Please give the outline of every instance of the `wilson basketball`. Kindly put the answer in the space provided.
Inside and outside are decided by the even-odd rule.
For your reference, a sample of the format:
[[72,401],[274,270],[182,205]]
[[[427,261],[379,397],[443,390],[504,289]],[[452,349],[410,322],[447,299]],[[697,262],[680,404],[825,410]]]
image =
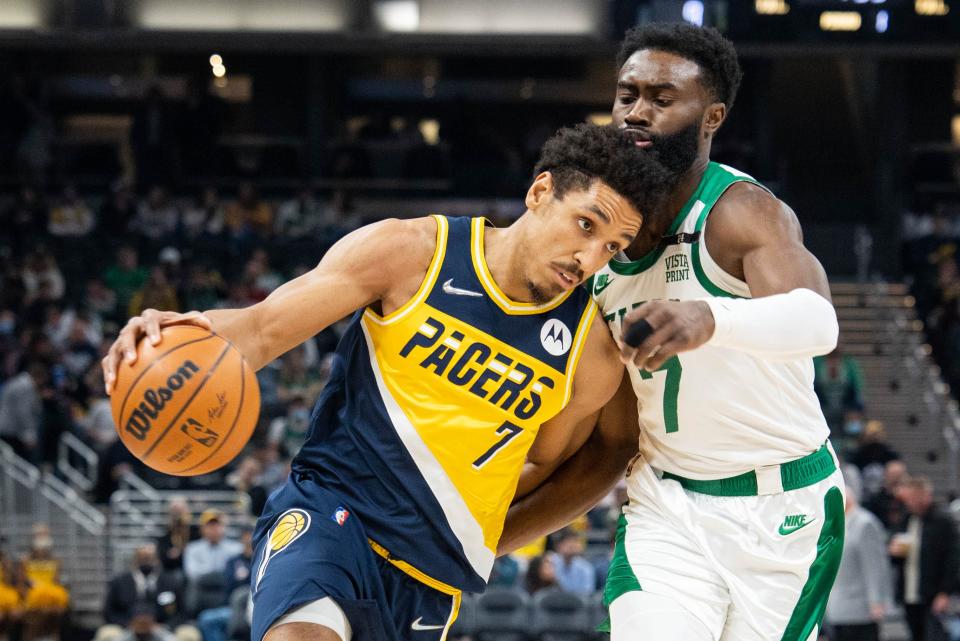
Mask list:
[[118,368],[116,385],[111,398],[113,417],[120,439],[137,458],[155,470],[178,476],[192,476],[208,473],[229,463],[247,443],[257,424],[260,406],[260,394],[255,374],[235,347],[223,337],[202,328],[184,325],[162,328],[160,344],[153,346],[147,338],[139,341],[137,361],[131,366],[125,359]]

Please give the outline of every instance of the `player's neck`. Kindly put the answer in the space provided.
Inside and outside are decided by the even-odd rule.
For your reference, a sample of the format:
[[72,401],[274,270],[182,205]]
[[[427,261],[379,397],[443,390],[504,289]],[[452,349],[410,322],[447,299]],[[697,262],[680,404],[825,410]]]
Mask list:
[[518,302],[532,302],[529,291],[520,277],[524,272],[521,264],[523,255],[522,246],[523,232],[521,228],[528,222],[523,219],[528,217],[524,216],[507,228],[500,228],[486,227],[483,236],[483,257],[490,273],[499,289],[512,300]]
[[641,258],[657,247],[668,230],[676,217],[695,192],[709,164],[709,155],[704,154],[696,159],[690,167],[679,179],[676,186],[668,196],[664,205],[655,212],[647,216],[636,239],[626,251],[627,257],[633,260]]

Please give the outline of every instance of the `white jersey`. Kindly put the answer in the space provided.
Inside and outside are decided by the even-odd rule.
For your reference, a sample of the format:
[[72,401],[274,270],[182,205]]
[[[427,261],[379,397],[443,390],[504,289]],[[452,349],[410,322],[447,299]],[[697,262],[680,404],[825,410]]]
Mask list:
[[[783,463],[809,454],[820,448],[830,434],[813,388],[814,370],[810,357],[786,362],[768,361],[745,352],[707,345],[673,357],[652,374],[634,367],[627,368],[638,399],[641,454],[656,469],[696,479],[714,479],[736,475],[761,466]],[[705,244],[705,226],[712,208],[728,187],[738,181],[756,182],[753,178],[725,165],[710,163],[695,193],[678,214],[660,246],[639,260],[614,259],[593,277],[590,286],[615,339],[620,342],[623,319],[628,312],[646,301],[700,299],[710,297],[751,297],[747,284],[723,271],[711,257]]]

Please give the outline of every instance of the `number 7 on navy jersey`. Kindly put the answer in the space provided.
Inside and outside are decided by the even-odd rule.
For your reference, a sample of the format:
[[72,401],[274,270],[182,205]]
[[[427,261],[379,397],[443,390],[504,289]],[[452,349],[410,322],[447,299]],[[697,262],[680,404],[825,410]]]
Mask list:
[[481,469],[495,454],[523,431],[523,428],[507,421],[496,429],[496,434],[503,434],[502,438],[477,459],[473,462],[472,466],[476,469]]

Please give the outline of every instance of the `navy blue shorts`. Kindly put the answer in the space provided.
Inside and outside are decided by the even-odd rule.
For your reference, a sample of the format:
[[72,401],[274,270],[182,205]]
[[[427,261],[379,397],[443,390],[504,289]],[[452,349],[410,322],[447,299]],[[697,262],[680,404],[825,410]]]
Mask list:
[[344,612],[350,623],[355,641],[439,641],[454,621],[460,597],[442,592],[414,579],[372,549],[362,523],[338,497],[321,487],[306,475],[294,473],[280,490],[270,497],[253,537],[255,549],[251,578],[253,600],[252,641],[260,641],[273,623],[288,612],[304,604],[326,597],[332,598]]

